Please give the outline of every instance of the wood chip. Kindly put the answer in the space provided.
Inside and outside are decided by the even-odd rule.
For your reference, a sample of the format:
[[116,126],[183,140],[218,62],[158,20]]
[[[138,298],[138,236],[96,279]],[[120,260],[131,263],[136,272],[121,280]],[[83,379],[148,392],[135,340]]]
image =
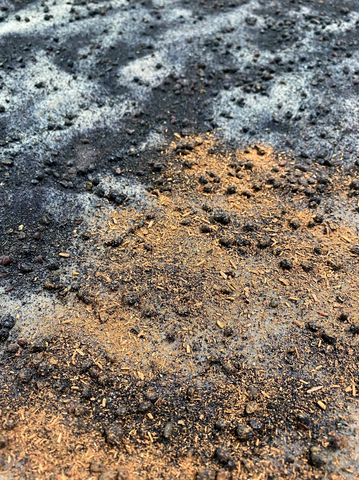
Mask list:
[[314,387],[308,390],[307,392],[308,394],[313,393],[320,390],[324,388],[323,386],[316,386],[318,387]]
[[68,258],[70,255],[68,253],[64,253],[63,252],[59,253],[60,258],[61,257]]
[[340,238],[341,238],[347,242],[347,243],[351,243],[351,240],[349,239],[345,236],[341,235]]
[[319,400],[318,402],[317,400],[317,403],[322,410],[326,410],[326,406],[325,403]]
[[304,328],[304,325],[296,320],[295,320],[292,322],[298,326],[298,327],[303,328]]

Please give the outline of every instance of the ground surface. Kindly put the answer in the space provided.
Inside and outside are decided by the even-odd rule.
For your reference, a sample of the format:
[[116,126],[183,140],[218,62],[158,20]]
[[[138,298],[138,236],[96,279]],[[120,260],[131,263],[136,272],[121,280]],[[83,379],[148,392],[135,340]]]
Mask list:
[[150,0],[140,1],[0,1],[0,416],[0,479],[231,479],[359,479],[358,351],[359,163],[357,135],[359,120],[359,1]]

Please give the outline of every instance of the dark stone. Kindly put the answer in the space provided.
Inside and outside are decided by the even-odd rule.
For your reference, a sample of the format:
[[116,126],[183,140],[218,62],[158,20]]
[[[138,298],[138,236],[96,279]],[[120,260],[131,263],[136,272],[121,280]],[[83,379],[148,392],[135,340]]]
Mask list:
[[343,322],[347,322],[349,318],[349,315],[347,313],[343,312],[341,312],[338,318],[339,321]]
[[291,270],[293,266],[293,263],[291,259],[285,258],[281,260],[279,264],[280,268],[282,268],[284,270]]
[[10,334],[9,330],[3,328],[1,329],[0,330],[0,342],[4,342],[9,338]]
[[313,270],[313,264],[310,262],[302,262],[301,265],[302,269],[306,272],[309,272]]
[[130,292],[128,293],[123,295],[123,303],[127,305],[132,306],[139,302],[139,297],[138,293],[134,292]]
[[333,336],[328,334],[325,332],[324,331],[321,335],[321,337],[323,340],[325,342],[331,345],[333,345],[335,344],[337,339]]
[[220,245],[221,245],[228,248],[232,246],[233,241],[231,237],[227,235],[220,237],[219,240]]
[[35,341],[31,344],[29,345],[28,350],[30,353],[34,353],[41,352],[46,350],[46,341],[43,339],[35,339]]
[[213,219],[214,221],[219,223],[223,225],[227,225],[230,223],[231,219],[229,215],[223,212],[218,212],[214,214]]
[[320,329],[319,328],[315,322],[307,322],[305,325],[307,329],[315,333],[316,332]]
[[311,465],[317,468],[320,468],[326,465],[326,461],[320,448],[313,446],[310,450],[309,460]]
[[123,242],[123,238],[121,237],[117,237],[112,239],[111,239],[105,242],[105,246],[108,246],[113,248],[117,248],[121,246]]
[[336,259],[328,259],[327,261],[327,265],[334,271],[340,271],[343,267],[343,265],[340,260]]
[[7,436],[6,436],[2,434],[0,434],[0,449],[3,449],[7,447],[8,445],[8,440]]
[[229,195],[235,194],[237,191],[237,187],[233,185],[229,186],[228,185],[226,192]]
[[258,248],[263,249],[264,249],[271,246],[272,244],[272,239],[268,236],[266,236],[264,237],[258,241]]
[[212,228],[208,225],[207,224],[203,224],[201,227],[201,232],[204,233],[210,233],[212,232]]
[[16,322],[15,318],[11,315],[10,314],[6,314],[0,317],[0,327],[3,329],[10,330],[14,327]]
[[289,226],[293,229],[295,230],[299,228],[300,227],[300,223],[299,219],[295,218],[293,218],[289,220]]

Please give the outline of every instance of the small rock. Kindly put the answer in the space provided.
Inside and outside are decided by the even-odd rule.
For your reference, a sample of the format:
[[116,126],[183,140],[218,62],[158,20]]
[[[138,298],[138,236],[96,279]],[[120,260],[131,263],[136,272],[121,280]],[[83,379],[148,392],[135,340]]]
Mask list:
[[138,406],[138,412],[141,413],[146,413],[153,408],[152,402],[141,402]]
[[122,428],[119,424],[115,423],[114,423],[108,427],[105,432],[105,434],[106,442],[110,445],[114,446],[118,446],[120,443],[123,436],[123,432]]
[[211,468],[203,467],[205,468],[202,468],[198,471],[196,476],[196,480],[215,480],[216,476],[216,471]]
[[249,421],[250,425],[253,430],[257,430],[258,431],[262,429],[262,425],[257,419],[253,419]]
[[252,401],[258,398],[259,397],[259,393],[257,389],[253,386],[252,385],[248,387],[248,395]]
[[17,344],[10,344],[7,348],[7,353],[11,354],[15,354],[17,353],[19,349],[19,345]]
[[7,436],[6,436],[2,434],[0,434],[0,449],[3,449],[7,447],[8,445],[8,440]]
[[278,300],[274,298],[272,300],[271,298],[270,305],[273,308],[277,308],[279,304]]
[[150,389],[146,391],[144,395],[146,399],[154,403],[155,402],[158,400],[159,396],[158,392],[156,390]]
[[35,339],[33,343],[28,347],[29,352],[32,353],[36,353],[41,352],[46,350],[46,341],[43,339]]
[[225,431],[227,429],[227,425],[226,421],[222,419],[218,419],[214,425],[217,430],[221,431]]
[[0,329],[0,342],[4,342],[9,338],[10,334],[9,330],[5,329]]
[[228,186],[226,192],[229,195],[235,194],[237,191],[237,187],[234,185],[230,185],[232,186]]
[[328,260],[327,261],[327,265],[334,271],[340,271],[343,267],[343,265],[340,260],[336,259],[330,259]]
[[16,322],[15,318],[11,315],[10,314],[6,314],[1,317],[0,318],[0,327],[6,329],[6,330],[10,330],[14,327]]
[[1,256],[0,259],[0,264],[4,265],[5,266],[10,264],[11,262],[10,257],[6,255],[5,256]]
[[119,405],[115,413],[115,415],[117,418],[121,418],[126,415],[128,410],[126,406],[124,405]]
[[91,473],[101,473],[104,469],[102,462],[98,460],[96,460],[91,463],[89,468]]
[[118,478],[118,472],[114,470],[107,470],[103,472],[102,472],[99,478],[99,480],[117,480]]
[[107,352],[105,356],[106,360],[113,364],[117,363],[118,362],[118,358],[114,353],[108,352]]
[[74,412],[76,416],[83,416],[87,414],[88,413],[88,409],[85,405],[78,403],[75,408],[75,412]]
[[124,295],[123,296],[123,303],[127,305],[132,306],[136,304],[139,300],[139,295],[135,292],[130,292]]
[[264,249],[271,246],[272,244],[272,239],[268,236],[266,236],[264,237],[258,241],[258,248],[263,249]]
[[246,405],[245,410],[247,415],[250,415],[254,413],[258,408],[258,404],[255,402],[250,402]]
[[309,459],[311,465],[317,468],[323,467],[326,463],[326,461],[320,448],[318,447],[313,446],[310,450],[310,455]]
[[352,325],[350,328],[350,332],[354,335],[355,335],[359,334],[359,324],[355,325]]
[[345,436],[341,435],[338,434],[330,438],[329,441],[330,447],[335,450],[340,450],[344,449],[348,447],[348,440]]
[[4,429],[9,431],[14,429],[16,425],[16,421],[12,420],[6,420],[3,425]]
[[305,426],[309,426],[310,424],[310,418],[306,415],[304,413],[300,412],[297,416],[297,421],[301,424]]
[[250,440],[253,436],[253,432],[252,428],[246,425],[238,425],[236,429],[236,435],[240,441],[245,441]]
[[231,478],[231,473],[225,470],[221,469],[222,470],[217,471],[216,478],[216,480],[230,480]]
[[299,219],[295,218],[293,218],[289,220],[289,226],[293,229],[295,230],[299,228],[300,227],[300,223]]
[[214,221],[215,221],[223,225],[227,225],[229,224],[231,220],[229,215],[223,212],[217,212],[213,217]]
[[307,329],[315,333],[315,331],[316,333],[319,329],[318,325],[314,322],[307,322],[305,325]]
[[339,321],[343,322],[347,322],[349,318],[349,315],[347,313],[343,312],[341,312],[338,318]]
[[336,338],[335,336],[326,332],[322,332],[321,337],[323,340],[325,342],[331,345],[333,345],[335,344],[337,339]]
[[120,468],[117,473],[117,480],[139,480],[139,477],[135,474],[130,472],[124,468]]
[[171,436],[173,432],[173,422],[167,422],[164,428],[164,430],[163,435],[165,439],[170,439]]
[[309,272],[313,270],[313,264],[310,262],[303,261],[301,264],[302,269],[306,272],[308,273]]
[[53,271],[55,271],[59,269],[60,267],[59,263],[55,262],[57,261],[52,261],[50,262],[49,262],[47,266],[48,270]]
[[249,16],[245,18],[245,23],[246,21],[247,25],[251,26],[255,26],[257,22],[257,18],[254,16]]
[[216,449],[215,453],[215,457],[218,461],[220,463],[224,465],[226,465],[231,458],[230,452],[227,448],[223,447],[220,447]]
[[105,246],[108,246],[113,248],[117,248],[121,246],[123,242],[123,238],[121,237],[117,237],[112,239],[111,239],[105,242]]
[[203,224],[201,227],[201,232],[204,233],[210,233],[212,232],[212,228],[208,225],[207,224]]
[[28,343],[26,339],[19,339],[18,338],[17,343],[21,348],[26,348],[28,345]]
[[225,235],[219,238],[219,240],[220,245],[221,245],[228,248],[232,246],[233,241],[231,237],[229,235]]
[[292,260],[288,258],[285,258],[281,260],[279,266],[284,270],[291,270],[293,268],[293,264]]
[[20,382],[25,384],[30,383],[33,377],[33,372],[30,370],[26,368],[22,369],[21,369],[18,375],[18,378]]
[[82,397],[88,400],[93,396],[92,391],[89,387],[85,387],[82,392]]

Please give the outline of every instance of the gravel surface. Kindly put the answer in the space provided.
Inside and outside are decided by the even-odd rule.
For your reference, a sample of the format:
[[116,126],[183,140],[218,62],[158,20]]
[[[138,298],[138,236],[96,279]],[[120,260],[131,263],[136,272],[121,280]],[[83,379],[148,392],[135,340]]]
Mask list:
[[359,1],[295,0],[274,1],[218,0],[9,1],[0,0],[0,479],[194,479],[357,479],[359,462],[358,359],[359,155],[356,136],[359,120]]

